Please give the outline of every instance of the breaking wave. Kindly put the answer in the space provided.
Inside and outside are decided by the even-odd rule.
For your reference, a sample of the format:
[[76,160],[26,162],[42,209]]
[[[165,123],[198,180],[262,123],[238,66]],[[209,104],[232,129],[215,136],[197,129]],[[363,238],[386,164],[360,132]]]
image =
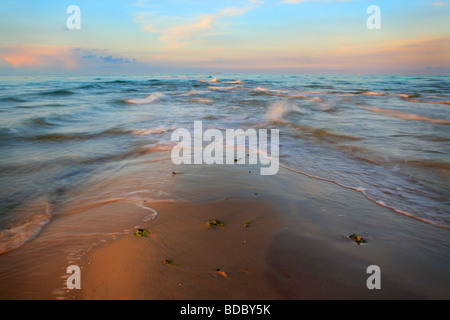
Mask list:
[[127,103],[132,104],[149,104],[154,102],[157,100],[164,98],[165,96],[163,93],[157,92],[149,95],[145,98],[139,99],[129,99],[125,100]]

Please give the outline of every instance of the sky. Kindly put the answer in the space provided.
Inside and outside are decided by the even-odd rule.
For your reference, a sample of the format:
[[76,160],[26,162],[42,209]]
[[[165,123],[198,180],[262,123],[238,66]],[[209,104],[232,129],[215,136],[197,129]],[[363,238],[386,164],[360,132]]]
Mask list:
[[[359,73],[364,74],[450,74],[450,1],[428,0],[211,0],[41,0],[0,0],[0,75],[87,75],[169,73],[264,73],[339,74]],[[379,9],[379,15],[366,9],[375,4]],[[79,14],[67,9],[72,5],[78,6]],[[368,24],[379,23],[379,28],[368,28]],[[78,20],[80,28],[72,28]]]

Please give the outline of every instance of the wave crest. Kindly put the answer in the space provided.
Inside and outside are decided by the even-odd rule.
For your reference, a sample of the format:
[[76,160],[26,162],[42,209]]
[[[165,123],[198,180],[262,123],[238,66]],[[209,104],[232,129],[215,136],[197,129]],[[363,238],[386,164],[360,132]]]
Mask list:
[[157,100],[160,99],[164,98],[166,96],[162,93],[158,92],[148,95],[146,98],[140,99],[129,99],[125,100],[127,103],[132,104],[148,104],[152,103]]

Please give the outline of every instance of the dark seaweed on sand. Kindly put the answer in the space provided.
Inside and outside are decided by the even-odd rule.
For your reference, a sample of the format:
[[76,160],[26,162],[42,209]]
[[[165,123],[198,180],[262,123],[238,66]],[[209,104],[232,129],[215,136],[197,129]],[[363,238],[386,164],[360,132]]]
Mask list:
[[214,219],[212,220],[208,220],[207,224],[211,227],[212,227],[216,226],[221,227],[225,226],[225,223],[223,221]]

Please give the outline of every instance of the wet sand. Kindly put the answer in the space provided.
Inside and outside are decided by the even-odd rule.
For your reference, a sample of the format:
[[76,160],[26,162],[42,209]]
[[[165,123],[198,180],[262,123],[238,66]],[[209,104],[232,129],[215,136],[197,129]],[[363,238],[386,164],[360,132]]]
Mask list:
[[[157,204],[153,206],[159,213],[158,218],[147,227],[151,235],[142,238],[130,235],[95,251],[82,283],[83,293],[82,298],[89,299],[274,299],[281,297],[273,289],[269,280],[266,276],[268,269],[267,254],[268,248],[276,232],[282,227],[282,223],[269,203],[252,201],[242,201],[222,200],[217,202],[201,204]],[[210,226],[208,222],[211,218],[225,222],[225,226]],[[248,227],[243,227],[247,221],[252,221]]]
[[[223,194],[234,194],[223,199],[185,203],[156,203],[150,206],[158,211],[158,217],[145,226],[151,235],[145,239],[130,235],[95,251],[90,258],[83,281],[82,299],[214,299],[425,299],[449,298],[449,280],[445,265],[449,260],[445,240],[449,232],[394,213],[369,201],[359,193],[344,189],[332,184],[303,177],[293,177],[286,171],[281,169],[278,178],[255,176],[245,178],[243,169],[207,168],[198,172],[194,171],[176,178],[178,186],[208,190],[214,185],[222,187]],[[378,265],[382,272],[381,276],[382,286],[380,290],[368,290],[366,283],[368,276],[367,267],[371,265]],[[353,231],[360,234],[369,242],[359,246],[348,237]],[[226,226],[209,228],[204,224],[210,219],[224,220]],[[163,260],[172,260],[174,265],[166,265]],[[243,224],[247,221],[253,221],[247,229]],[[420,228],[421,234],[414,233]]]
[[[104,299],[205,300],[240,299],[449,299],[450,291],[448,231],[395,213],[368,200],[359,193],[325,182],[298,175],[281,168],[277,176],[261,176],[246,166],[177,167],[184,174],[174,175],[170,189],[175,193],[196,194],[193,201],[167,202],[146,201],[144,205],[159,212],[154,220],[144,220],[150,211],[135,204],[132,198],[123,198],[78,210],[63,210],[43,231],[38,237],[20,248],[0,256],[0,299]],[[73,264],[81,267],[81,290],[69,290],[65,287],[66,267]],[[381,268],[381,289],[368,290],[366,283],[368,276],[366,268],[375,264]],[[355,232],[366,239],[368,243],[358,245],[347,236]],[[133,232],[139,227],[150,231],[149,237],[136,237]],[[222,220],[226,225],[209,227],[206,222],[211,219]],[[250,221],[248,228],[242,224]]]

